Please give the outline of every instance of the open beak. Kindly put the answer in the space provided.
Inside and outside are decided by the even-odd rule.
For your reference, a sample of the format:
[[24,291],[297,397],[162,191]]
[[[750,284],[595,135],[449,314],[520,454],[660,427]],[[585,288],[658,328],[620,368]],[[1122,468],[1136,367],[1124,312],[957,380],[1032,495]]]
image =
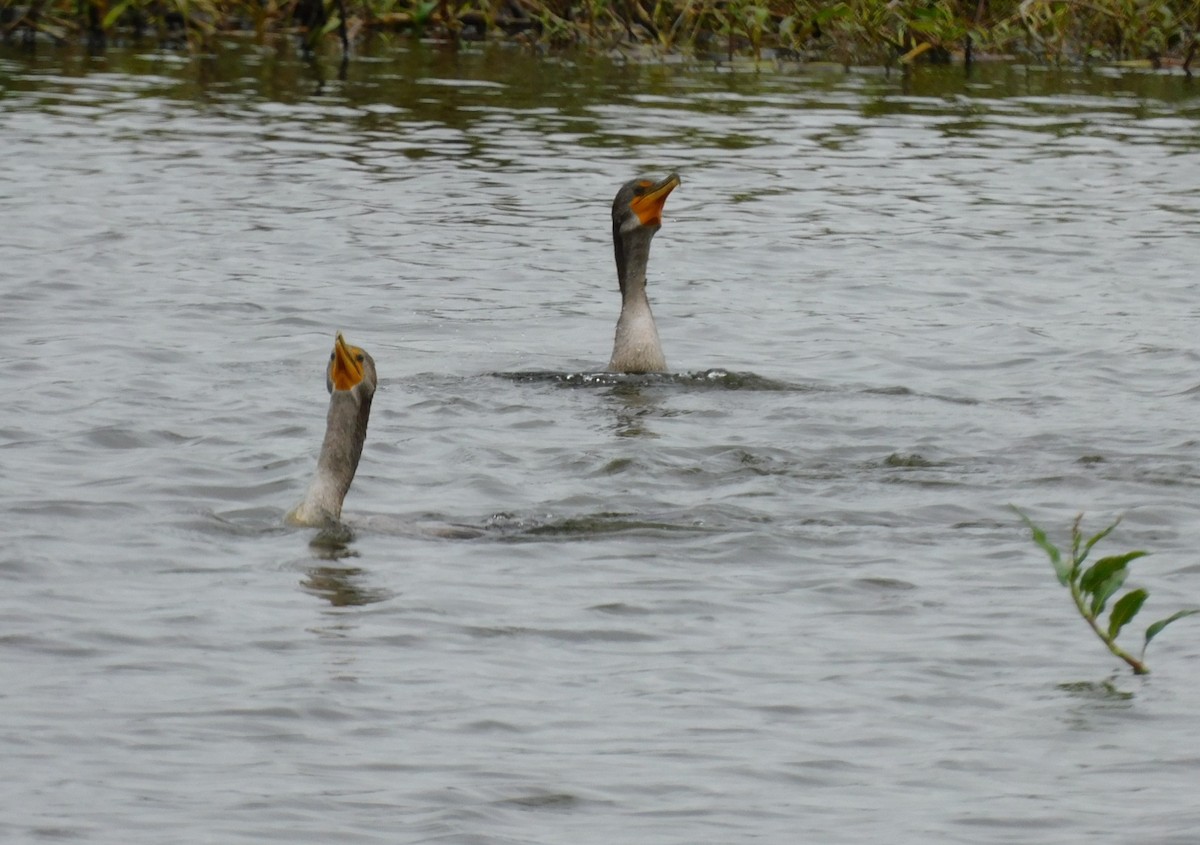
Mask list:
[[363,362],[359,359],[362,351],[348,345],[340,331],[336,335],[334,348],[329,367],[329,377],[334,389],[344,391],[351,390],[363,380]]
[[664,180],[656,184],[645,183],[645,192],[631,200],[630,206],[643,226],[661,225],[662,219],[662,211],[668,196],[680,184],[681,180],[677,174],[672,173]]

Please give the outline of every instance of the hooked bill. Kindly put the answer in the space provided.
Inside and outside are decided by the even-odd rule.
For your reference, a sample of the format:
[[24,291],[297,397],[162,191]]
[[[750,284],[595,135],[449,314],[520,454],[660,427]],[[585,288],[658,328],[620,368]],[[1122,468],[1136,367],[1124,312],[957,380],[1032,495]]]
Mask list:
[[638,188],[644,191],[631,199],[630,206],[637,216],[642,225],[661,225],[662,219],[662,211],[668,196],[682,182],[677,174],[672,173],[666,179],[656,184],[647,180],[639,183]]
[[330,358],[329,371],[329,379],[335,390],[347,391],[352,389],[362,381],[364,375],[363,364],[363,353],[361,349],[348,345],[340,331],[336,335],[334,348]]

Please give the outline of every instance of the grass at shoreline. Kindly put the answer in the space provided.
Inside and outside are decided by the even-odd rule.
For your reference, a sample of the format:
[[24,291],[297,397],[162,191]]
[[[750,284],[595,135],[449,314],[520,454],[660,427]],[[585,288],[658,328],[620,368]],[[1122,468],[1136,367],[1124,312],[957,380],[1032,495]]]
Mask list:
[[629,45],[671,53],[785,58],[800,61],[834,61],[846,66],[964,61],[1000,56],[1028,62],[1062,65],[1123,62],[1151,67],[1180,65],[1190,73],[1200,18],[1199,0],[847,0],[410,0],[0,0],[0,34],[9,41],[82,41],[98,51],[113,41],[140,41],[185,50],[208,50],[220,32],[252,32],[259,38],[292,33],[311,49],[333,39],[349,54],[358,40],[383,29],[449,41],[510,39],[537,49],[578,48],[605,51]]

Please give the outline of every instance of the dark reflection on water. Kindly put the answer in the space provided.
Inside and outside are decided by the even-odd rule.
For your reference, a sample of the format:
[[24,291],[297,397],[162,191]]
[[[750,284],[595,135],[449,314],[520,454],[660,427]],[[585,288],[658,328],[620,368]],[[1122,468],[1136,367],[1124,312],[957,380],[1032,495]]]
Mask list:
[[666,537],[678,533],[701,533],[719,530],[707,524],[704,518],[697,514],[646,514],[611,512],[601,512],[564,517],[519,515],[508,513],[493,514],[486,522],[487,536],[512,541],[535,539],[586,539],[612,534],[618,534],[650,538]]
[[1123,707],[1134,697],[1134,693],[1130,691],[1121,689],[1116,679],[1109,679],[1101,682],[1082,681],[1058,684],[1058,688],[1073,697]]
[[[610,134],[597,116],[598,94],[604,99],[603,107],[642,106],[682,115],[699,113],[735,117],[769,106],[847,109],[868,118],[907,114],[960,114],[963,120],[948,131],[969,135],[971,126],[983,127],[996,117],[994,98],[1010,102],[1031,115],[1078,115],[1081,104],[1132,120],[1155,116],[1157,102],[1188,104],[1195,101],[1195,87],[1175,73],[1126,73],[1101,67],[1085,73],[1003,64],[981,66],[968,79],[956,68],[923,68],[914,73],[901,96],[896,80],[866,68],[847,74],[785,63],[765,65],[755,71],[616,61],[604,56],[569,55],[544,57],[507,45],[474,46],[457,51],[402,38],[394,48],[383,38],[374,52],[368,46],[351,65],[347,79],[318,81],[311,67],[286,39],[265,47],[227,36],[215,53],[194,56],[166,51],[113,49],[98,57],[72,50],[41,49],[32,53],[0,46],[0,58],[13,68],[32,67],[34,74],[9,74],[2,96],[45,91],[45,85],[92,90],[119,75],[129,74],[141,97],[163,97],[216,113],[240,113],[255,100],[290,105],[313,102],[355,107],[387,102],[405,106],[402,114],[369,110],[353,117],[355,129],[369,134],[418,117],[461,130],[490,119],[489,106],[550,117],[584,144],[623,142],[632,146],[660,140],[631,132]],[[746,131],[709,134],[703,125],[672,120],[682,139],[705,137],[729,150],[750,149],[776,139]],[[1194,146],[1198,141],[1181,131],[1176,142]]]
[[354,540],[353,530],[348,526],[339,523],[318,530],[309,543],[314,552],[320,554],[324,559],[334,560],[354,555],[354,551],[348,547]]
[[363,582],[369,578],[369,573],[362,569],[353,567],[319,566],[308,569],[305,577],[300,584],[306,591],[325,599],[334,607],[355,607],[385,601],[394,596],[388,589],[366,586]]
[[[1067,73],[1009,66],[915,70],[906,81],[880,72],[548,56],[492,45],[450,52],[419,42],[363,44],[343,80],[319,79],[286,42],[261,47],[231,39],[211,57],[118,48],[101,55],[0,46],[0,132],[7,154],[0,233],[0,564],[6,772],[1,840],[121,835],[124,842],[263,842],[484,842],[677,845],[711,841],[824,842],[1189,841],[1194,838],[1196,642],[1181,629],[1155,640],[1152,683],[1067,684],[1112,671],[1005,504],[1016,503],[1061,537],[1078,511],[1123,519],[1115,546],[1153,550],[1135,573],[1163,609],[1194,605],[1200,499],[1195,250],[1200,203],[1198,92],[1176,74]],[[596,373],[612,343],[611,195],[634,171],[682,170],[648,279],[664,346],[680,372],[647,377]],[[362,461],[342,514],[352,533],[330,536],[282,525],[313,471],[328,399],[312,369],[338,328],[371,350],[382,372]]]

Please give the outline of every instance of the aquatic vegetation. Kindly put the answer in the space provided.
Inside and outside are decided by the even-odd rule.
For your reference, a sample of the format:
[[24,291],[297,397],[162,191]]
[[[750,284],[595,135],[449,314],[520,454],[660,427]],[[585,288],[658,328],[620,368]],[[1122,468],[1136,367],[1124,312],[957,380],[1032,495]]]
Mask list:
[[1200,26],[1200,0],[845,0],[281,0],[31,0],[26,4],[6,2],[0,10],[0,33],[6,38],[67,40],[83,38],[96,50],[115,38],[154,41],[170,47],[210,50],[217,33],[242,32],[264,40],[270,34],[295,34],[307,50],[337,36],[344,57],[356,41],[383,30],[444,39],[448,44],[491,38],[511,38],[539,48],[579,47],[605,51],[633,45],[706,57],[746,55],[807,61],[835,61],[845,65],[962,61],[968,64],[983,56],[1054,64],[1112,62],[1158,67],[1173,61],[1187,70],[1197,48],[1196,31]]
[[1082,514],[1076,517],[1072,527],[1069,557],[1047,539],[1046,532],[1014,505],[1014,510],[1031,531],[1033,541],[1046,552],[1060,583],[1069,589],[1075,605],[1081,616],[1111,653],[1129,665],[1135,674],[1144,675],[1150,672],[1144,661],[1147,646],[1165,627],[1181,618],[1200,613],[1200,609],[1182,610],[1150,625],[1146,630],[1140,656],[1134,657],[1115,642],[1121,631],[1140,611],[1149,594],[1143,587],[1128,591],[1113,604],[1106,625],[1100,619],[1109,602],[1123,586],[1128,574],[1128,566],[1133,560],[1145,556],[1148,552],[1138,550],[1101,558],[1085,569],[1083,565],[1094,546],[1110,534],[1120,524],[1118,519],[1096,534],[1085,540],[1081,531]]

